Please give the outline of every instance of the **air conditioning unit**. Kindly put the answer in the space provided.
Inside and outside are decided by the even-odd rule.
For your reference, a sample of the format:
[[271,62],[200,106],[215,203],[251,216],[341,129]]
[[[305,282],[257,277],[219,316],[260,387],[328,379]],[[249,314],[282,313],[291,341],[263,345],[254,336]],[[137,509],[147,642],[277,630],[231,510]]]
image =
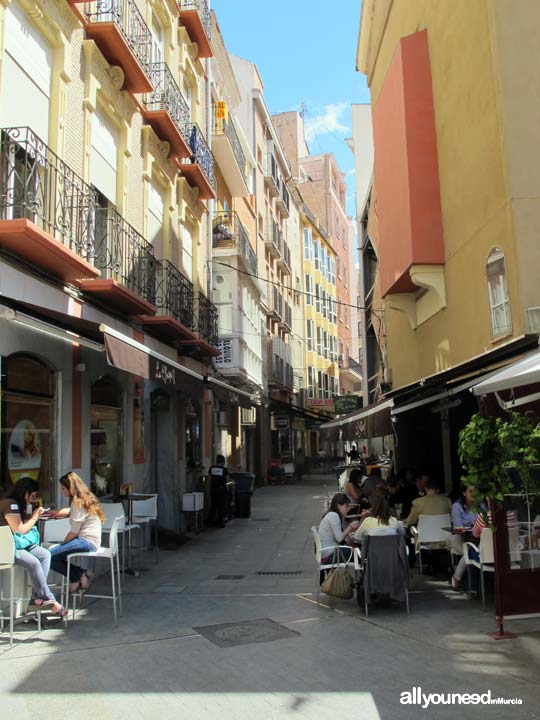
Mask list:
[[536,332],[540,333],[540,307],[531,307],[527,309],[528,325],[529,331],[536,333]]

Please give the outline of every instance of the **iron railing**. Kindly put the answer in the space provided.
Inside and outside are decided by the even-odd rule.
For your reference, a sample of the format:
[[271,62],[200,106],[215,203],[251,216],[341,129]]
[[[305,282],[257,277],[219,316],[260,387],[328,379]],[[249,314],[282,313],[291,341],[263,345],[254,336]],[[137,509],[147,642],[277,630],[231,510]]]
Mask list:
[[180,11],[191,10],[197,10],[203,27],[209,41],[211,38],[211,18],[209,8],[206,0],[180,0]]
[[272,308],[273,312],[281,318],[283,315],[283,299],[280,292],[278,288],[274,285],[272,288]]
[[217,135],[225,135],[228,139],[231,145],[232,150],[239,168],[244,178],[246,177],[246,161],[244,152],[242,148],[241,143],[234,125],[231,121],[226,118],[218,118],[216,112],[216,106],[214,103],[214,115],[213,132]]
[[214,158],[203,134],[197,124],[193,124],[191,127],[189,143],[192,153],[191,161],[199,165],[211,187],[215,192],[216,186],[216,182],[214,172]]
[[257,275],[257,257],[250,244],[248,232],[240,220],[236,212],[216,212],[213,223],[213,246],[217,248],[236,247],[245,262],[247,268],[252,274]]
[[281,199],[288,212],[290,209],[290,195],[285,183],[284,181],[282,184],[282,190]]
[[277,162],[274,154],[269,151],[266,155],[264,175],[268,178],[272,180],[279,194],[280,184],[279,175]]
[[274,221],[272,221],[272,243],[277,250],[281,252],[282,235],[278,224]]
[[147,71],[151,61],[152,36],[146,23],[134,0],[96,0],[84,3],[84,13],[88,23],[113,23],[118,27],[126,42],[143,68]]
[[163,63],[151,63],[148,68],[153,90],[146,95],[145,106],[147,111],[157,111],[166,110],[188,146],[190,144],[191,122],[191,113],[190,108],[172,74],[167,64]]
[[169,315],[188,329],[192,331],[196,330],[194,316],[194,291],[192,283],[168,260],[162,260],[156,264],[156,287],[155,304],[160,311],[160,315]]
[[94,255],[92,221],[96,200],[96,192],[87,184],[28,127],[2,128],[0,136],[0,219],[25,219],[32,222],[55,239],[90,263]]
[[102,278],[114,279],[151,303],[155,304],[156,261],[152,246],[132,226],[127,223],[117,211],[111,208],[100,208],[95,209],[94,224],[94,253],[93,264],[102,272]]
[[200,290],[197,295],[197,329],[201,337],[211,345],[217,347],[219,342],[218,335],[218,309]]

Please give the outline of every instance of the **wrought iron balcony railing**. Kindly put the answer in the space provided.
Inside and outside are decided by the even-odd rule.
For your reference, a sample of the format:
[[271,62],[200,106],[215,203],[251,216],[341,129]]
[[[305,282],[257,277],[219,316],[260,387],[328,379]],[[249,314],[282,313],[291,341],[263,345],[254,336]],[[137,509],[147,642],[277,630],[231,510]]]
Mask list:
[[156,264],[156,287],[155,304],[161,312],[160,314],[170,316],[186,328],[193,331],[196,329],[194,314],[194,291],[192,283],[168,260],[162,260]]
[[0,220],[26,219],[87,261],[91,262],[94,255],[92,225],[92,219],[96,202],[96,192],[88,185],[63,161],[28,127],[2,128],[0,138]]
[[189,143],[192,153],[191,161],[199,166],[202,170],[206,179],[215,193],[216,187],[216,182],[214,172],[214,159],[211,151],[202,132],[197,124],[192,124],[189,139]]
[[118,28],[143,69],[148,70],[151,60],[152,37],[148,27],[134,0],[95,0],[84,3],[84,15],[89,23],[114,23]]
[[109,208],[100,208],[95,209],[94,222],[94,252],[93,263],[101,272],[102,278],[112,279],[117,281],[149,302],[155,304],[156,261],[152,246],[130,225],[126,222],[116,210]]
[[180,11],[197,10],[203,27],[207,37],[210,41],[211,35],[211,18],[209,8],[206,0],[180,0]]
[[213,131],[215,135],[225,135],[228,139],[239,168],[244,178],[246,177],[246,161],[244,152],[242,148],[241,143],[233,123],[226,118],[217,118],[216,107],[214,103],[214,116]]
[[282,235],[278,224],[274,221],[272,221],[272,242],[275,248],[280,252],[282,247]]
[[290,195],[285,183],[284,181],[282,185],[282,190],[281,197],[283,204],[286,208],[288,212],[290,209]]
[[250,273],[257,275],[257,257],[250,244],[248,232],[240,220],[236,212],[217,212],[215,216],[213,224],[213,246],[219,248],[236,247]]
[[197,295],[197,329],[202,339],[214,347],[218,347],[218,309],[200,290]]
[[167,64],[163,63],[150,63],[149,72],[153,88],[152,92],[146,94],[145,106],[147,111],[167,111],[187,145],[190,145],[191,127],[191,111]]
[[265,160],[265,167],[264,171],[265,181],[267,181],[272,192],[275,196],[279,195],[280,189],[280,181],[277,161],[274,154],[270,152],[267,152]]

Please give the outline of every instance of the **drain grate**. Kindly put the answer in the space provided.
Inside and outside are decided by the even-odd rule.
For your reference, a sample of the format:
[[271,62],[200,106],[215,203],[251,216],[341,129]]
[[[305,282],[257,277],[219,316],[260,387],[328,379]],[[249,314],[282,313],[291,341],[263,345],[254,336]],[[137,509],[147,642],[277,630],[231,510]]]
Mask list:
[[295,570],[293,571],[256,571],[255,574],[258,575],[298,575],[302,574],[302,570]]
[[237,580],[241,579],[245,577],[244,575],[233,575],[223,574],[225,575],[220,575],[215,577],[215,579],[220,580]]

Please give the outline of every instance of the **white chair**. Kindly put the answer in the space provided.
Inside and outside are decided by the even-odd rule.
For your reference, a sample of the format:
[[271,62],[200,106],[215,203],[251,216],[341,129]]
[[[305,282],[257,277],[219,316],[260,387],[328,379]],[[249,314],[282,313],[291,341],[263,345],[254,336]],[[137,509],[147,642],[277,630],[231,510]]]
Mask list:
[[[447,543],[450,533],[442,528],[449,526],[451,523],[449,514],[437,515],[424,515],[420,514],[418,518],[418,523],[416,527],[411,526],[411,535],[415,540],[415,547],[416,553],[419,557],[419,572],[421,575],[423,571],[422,564],[422,550],[442,549],[434,547],[438,544],[443,543]],[[444,548],[448,551],[448,547]]]
[[[98,598],[103,599],[111,599],[113,603],[115,626],[118,626],[117,601],[119,606],[120,616],[122,616],[122,608],[120,574],[120,568],[118,546],[118,534],[123,518],[119,516],[114,519],[110,530],[109,543],[108,548],[100,547],[96,551],[73,553],[67,557],[67,576],[69,579],[72,560],[79,557],[108,560],[110,564],[111,584],[111,595],[100,595],[85,593],[84,597]],[[65,607],[69,609],[69,582],[66,582],[66,598]],[[75,602],[76,596],[74,593],[73,600],[73,619],[75,616]]]
[[[483,528],[481,532],[480,540],[478,548],[473,542],[468,542],[464,543],[464,556],[467,565],[471,565],[477,568],[480,572],[481,590],[482,608],[485,609],[485,597],[484,572],[489,572],[494,573],[494,553],[493,532],[491,528]],[[477,560],[469,554],[472,549],[479,554],[479,560]]]
[[[15,609],[14,600],[14,568],[15,548],[13,536],[11,529],[8,526],[0,527],[0,571],[10,570],[10,593],[9,597],[10,621],[10,648],[13,644],[13,638],[14,616]],[[4,605],[3,588],[0,584],[0,600],[1,622],[0,628],[3,633],[4,627]]]
[[[143,548],[144,550],[152,549],[159,552],[158,541],[157,510],[157,504],[158,494],[143,495],[141,500],[134,496],[132,500],[132,522],[145,526],[145,544]],[[151,531],[150,527],[154,523],[155,531],[155,545],[151,547]]]
[[131,554],[131,531],[140,528],[140,525],[136,524],[127,525],[123,503],[105,503],[101,505],[105,516],[105,521],[102,527],[102,532],[109,535],[114,521],[118,517],[122,518],[118,530],[118,534],[122,537],[121,551],[122,559],[121,564],[123,573],[125,570],[125,535],[128,534],[128,558]]
[[63,542],[71,529],[69,518],[61,518],[52,520],[54,519],[47,520],[44,524],[42,543],[43,547],[51,549],[50,548]]
[[[335,547],[336,546],[322,548],[318,531],[316,527],[312,525],[311,532],[315,547],[315,557],[317,565],[317,604],[319,600],[320,590],[320,572],[338,567],[349,567],[351,560],[345,561],[341,561],[339,558],[339,552],[341,549],[346,550],[349,555],[353,553],[350,547],[346,545]],[[322,559],[323,555],[332,555],[332,561],[322,564]],[[332,552],[324,553],[325,550]]]

